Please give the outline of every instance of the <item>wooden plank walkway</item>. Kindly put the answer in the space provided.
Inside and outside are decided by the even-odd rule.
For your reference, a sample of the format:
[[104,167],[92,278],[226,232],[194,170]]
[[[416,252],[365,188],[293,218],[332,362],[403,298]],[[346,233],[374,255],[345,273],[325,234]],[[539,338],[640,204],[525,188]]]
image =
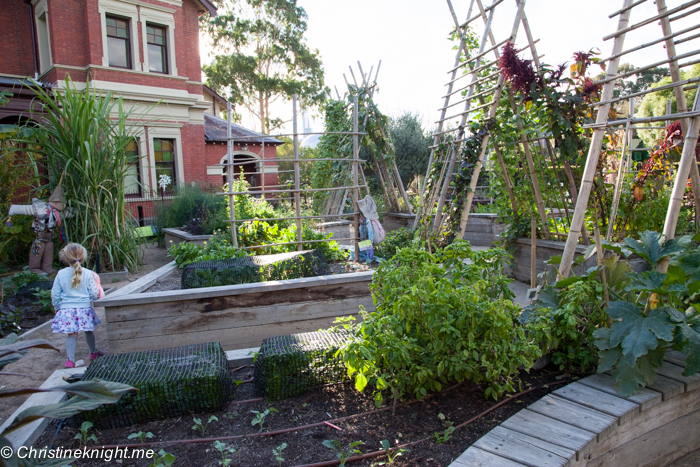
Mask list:
[[[448,467],[517,467],[521,466],[544,467],[663,466],[700,447],[700,439],[695,428],[700,420],[700,375],[682,376],[685,358],[680,352],[669,351],[654,383],[629,397],[620,396],[615,390],[613,378],[606,374],[596,374],[562,387],[520,411],[478,440]],[[647,442],[651,434],[658,442]]]

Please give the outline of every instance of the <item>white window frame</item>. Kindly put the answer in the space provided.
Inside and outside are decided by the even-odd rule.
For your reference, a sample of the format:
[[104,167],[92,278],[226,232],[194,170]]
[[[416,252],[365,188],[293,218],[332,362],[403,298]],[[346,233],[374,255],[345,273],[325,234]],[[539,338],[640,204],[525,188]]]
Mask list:
[[[175,35],[175,22],[173,14],[144,7],[141,7],[140,14],[142,39],[143,48],[142,52],[143,60],[143,72],[149,72],[149,63],[147,37],[147,23],[152,25],[166,28],[166,46],[168,57],[168,72],[164,75],[177,76],[177,74],[174,33]],[[162,73],[153,73],[157,75],[162,75]]]
[[[51,46],[51,39],[49,23],[49,16],[47,0],[38,0],[33,4],[34,12],[34,23],[36,27],[37,39],[40,33],[38,26],[41,17],[44,16],[44,21],[46,24],[46,44],[42,44],[42,40],[37,40],[37,44],[39,55],[40,74],[42,74],[48,70],[53,66],[53,60]],[[42,59],[42,52],[47,52],[46,54],[48,58],[48,63],[44,63]],[[47,47],[48,50],[44,51],[43,47]]]
[[175,140],[175,171],[177,179],[175,185],[180,187],[184,186],[185,181],[184,176],[184,168],[181,132],[180,128],[156,127],[148,126],[148,150],[149,179],[151,183],[149,191],[158,193],[158,187],[156,178],[154,150],[154,138],[172,139]]
[[147,182],[150,180],[149,176],[149,167],[150,163],[148,153],[148,143],[146,139],[144,129],[140,128],[133,134],[133,138],[137,140],[139,148],[140,158],[138,164],[138,173],[141,184],[140,191],[142,196],[138,197],[134,196],[127,197],[127,202],[148,197],[148,193],[150,193],[151,188]]
[[[127,69],[142,71],[138,45],[139,41],[138,28],[139,14],[136,5],[113,0],[100,0],[98,9],[100,14],[101,22],[101,32],[103,53],[102,60],[103,67],[109,67],[108,45],[106,19],[106,15],[121,17],[129,20],[130,39],[131,67]],[[123,70],[126,68],[114,68]]]

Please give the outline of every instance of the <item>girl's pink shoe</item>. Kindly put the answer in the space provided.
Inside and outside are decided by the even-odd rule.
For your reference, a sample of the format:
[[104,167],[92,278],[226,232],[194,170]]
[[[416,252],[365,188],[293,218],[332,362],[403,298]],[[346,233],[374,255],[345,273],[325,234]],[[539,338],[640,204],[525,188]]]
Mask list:
[[75,368],[75,363],[69,360],[67,360],[64,366],[66,368]]
[[104,355],[104,352],[100,350],[98,350],[94,353],[91,353],[90,356],[90,360],[94,360]]

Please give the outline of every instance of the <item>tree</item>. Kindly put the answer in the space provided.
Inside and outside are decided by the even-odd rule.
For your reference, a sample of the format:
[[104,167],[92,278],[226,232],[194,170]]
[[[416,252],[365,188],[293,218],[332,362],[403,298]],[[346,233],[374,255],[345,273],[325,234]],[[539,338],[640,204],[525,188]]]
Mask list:
[[266,133],[284,123],[282,119],[270,117],[270,105],[281,98],[289,99],[296,92],[304,105],[317,105],[324,100],[327,89],[324,85],[323,69],[318,50],[311,51],[305,43],[304,34],[307,27],[305,10],[297,5],[295,0],[218,0],[222,11],[217,17],[204,19],[204,29],[211,37],[217,55],[211,65],[202,66],[209,86],[230,98],[233,103],[242,105],[260,121],[260,130]]
[[[662,91],[651,93],[644,96],[638,111],[637,116],[642,117],[661,116],[666,114],[666,105],[667,99],[671,101],[672,113],[677,112],[677,106],[675,96],[673,89],[667,89]],[[652,147],[657,144],[663,133],[663,130],[640,130],[638,132],[646,147]],[[690,70],[686,71],[681,70],[681,77],[683,80],[700,77],[700,65],[696,64]],[[688,107],[692,107],[695,98],[696,88],[694,85],[691,89],[685,91],[686,103]],[[656,87],[664,85],[671,84],[672,80],[670,77],[665,77],[651,87]],[[654,125],[663,125],[663,122],[658,122]]]
[[431,140],[424,132],[418,115],[406,112],[396,118],[391,118],[389,124],[389,131],[395,148],[396,162],[404,186],[408,186],[417,175],[425,175],[430,154],[430,146]]
[[[663,67],[655,67],[638,73],[635,80],[627,79],[618,79],[615,84],[614,95],[615,98],[649,89],[653,84],[657,83],[664,78],[670,76],[669,68]],[[625,73],[635,70],[635,66],[628,63],[624,63],[619,66],[618,73]],[[594,78],[598,81],[606,78],[605,71]]]

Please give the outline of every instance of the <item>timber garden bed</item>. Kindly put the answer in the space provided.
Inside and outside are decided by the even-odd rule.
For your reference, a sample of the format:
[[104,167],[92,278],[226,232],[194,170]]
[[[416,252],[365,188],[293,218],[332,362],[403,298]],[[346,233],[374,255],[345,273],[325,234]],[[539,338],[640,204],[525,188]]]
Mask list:
[[[345,449],[351,442],[361,441],[365,444],[356,447],[364,454],[381,450],[381,440],[388,440],[392,446],[417,443],[406,447],[410,450],[392,464],[400,467],[417,466],[446,467],[463,453],[465,449],[490,430],[523,408],[561,386],[567,380],[557,372],[546,369],[522,374],[523,389],[540,388],[513,399],[467,425],[459,428],[441,444],[437,442],[436,432],[443,437],[450,424],[457,426],[496,406],[497,402],[484,399],[484,387],[466,382],[433,395],[419,402],[412,400],[400,401],[393,416],[389,405],[377,412],[370,392],[358,393],[351,383],[326,386],[322,390],[268,404],[256,397],[253,384],[243,384],[238,387],[236,399],[222,411],[184,416],[121,428],[95,431],[100,445],[127,445],[138,443],[137,439],[128,440],[130,433],[152,433],[153,437],[145,441],[157,441],[153,448],[156,452],[161,449],[177,457],[174,465],[212,467],[220,465],[221,456],[214,446],[214,441],[219,440],[236,449],[231,466],[266,467],[278,465],[271,451],[285,442],[288,447],[282,452],[283,466],[294,466],[335,460],[335,453],[323,445],[323,440],[338,440]],[[64,447],[77,447],[76,429],[64,425],[55,437],[56,427],[50,426],[35,446],[53,445]],[[260,427],[250,425],[255,415],[252,411],[263,412],[273,406],[279,413],[272,412],[265,418],[262,436],[258,433]],[[253,377],[252,366],[234,370],[234,379],[245,382]],[[366,467],[387,459],[384,455],[348,464]],[[101,466],[105,462],[101,460],[77,460],[73,466]],[[150,462],[124,459],[120,465],[146,467]],[[206,427],[205,433],[193,430],[195,415]],[[212,414],[219,419],[207,424]],[[272,434],[284,430],[288,432]]]
[[182,290],[146,291],[162,279],[176,272],[174,261],[94,303],[105,308],[106,323],[110,353],[120,353],[158,349],[179,345],[201,344],[218,340],[225,350],[241,349],[259,346],[265,337],[316,331],[331,326],[337,316],[357,315],[361,305],[369,311],[374,311],[374,304],[369,287],[374,271],[367,271],[276,281]]

